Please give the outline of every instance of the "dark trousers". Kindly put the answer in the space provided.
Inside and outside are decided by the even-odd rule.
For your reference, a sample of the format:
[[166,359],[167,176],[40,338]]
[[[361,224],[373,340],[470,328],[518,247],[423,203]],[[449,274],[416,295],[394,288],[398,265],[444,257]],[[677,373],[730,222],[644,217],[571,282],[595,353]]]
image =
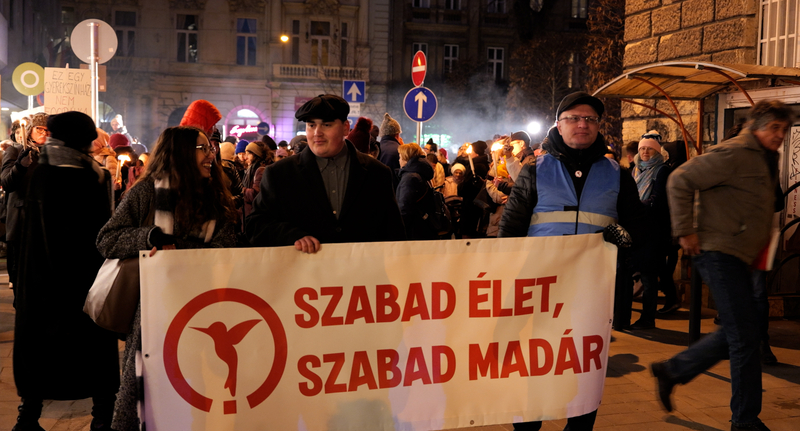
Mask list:
[[[595,422],[597,414],[597,410],[580,416],[572,417],[567,419],[567,425],[564,429],[564,431],[591,431]],[[537,431],[541,429],[542,425],[542,421],[536,421],[532,422],[514,423],[514,431]]]

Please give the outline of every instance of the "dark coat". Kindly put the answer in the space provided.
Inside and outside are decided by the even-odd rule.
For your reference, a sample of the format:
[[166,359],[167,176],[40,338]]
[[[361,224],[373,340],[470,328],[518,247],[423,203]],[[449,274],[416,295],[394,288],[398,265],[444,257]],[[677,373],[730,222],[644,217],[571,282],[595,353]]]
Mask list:
[[379,161],[393,170],[393,172],[398,172],[400,168],[399,161],[399,153],[398,149],[400,144],[393,136],[382,136],[380,142],[380,150]]
[[29,167],[24,167],[21,163],[17,163],[18,156],[23,150],[22,146],[17,143],[12,146],[8,147],[4,154],[3,159],[2,168],[0,171],[0,182],[6,194],[6,205],[7,209],[6,222],[6,240],[9,242],[17,242],[21,240],[24,221],[24,204],[27,191],[28,185],[33,174],[38,165],[38,157],[34,156],[33,161]]
[[267,167],[263,175],[259,193],[253,204],[253,210],[246,220],[245,233],[253,246],[287,246],[306,236],[316,237],[321,243],[370,242],[375,241],[395,241],[405,239],[403,223],[392,188],[391,172],[387,167],[365,154],[359,152],[348,141],[349,173],[343,205],[338,220],[333,213],[314,153],[310,150],[281,160]]
[[[98,327],[83,311],[85,298],[104,260],[95,246],[95,239],[100,229],[110,217],[109,176],[106,171],[105,183],[98,183],[98,173],[89,167],[80,169],[41,164],[33,174],[25,205],[26,216],[22,251],[16,295],[16,319],[13,361],[16,386],[21,397],[68,400],[86,398],[95,395],[116,393],[119,385],[118,347],[116,334]],[[66,194],[64,184],[70,186]]]
[[433,178],[434,170],[425,158],[412,158],[400,171],[400,180],[397,189],[397,200],[405,227],[406,237],[410,240],[425,240],[437,238],[437,233],[429,222],[422,217],[432,211],[433,207],[426,208],[426,204],[434,202],[430,199],[424,199],[432,190],[428,182]]

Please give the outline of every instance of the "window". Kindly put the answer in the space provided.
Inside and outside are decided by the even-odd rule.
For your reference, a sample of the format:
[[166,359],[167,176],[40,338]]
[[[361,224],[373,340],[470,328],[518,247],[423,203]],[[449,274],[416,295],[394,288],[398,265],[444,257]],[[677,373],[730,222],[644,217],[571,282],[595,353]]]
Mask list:
[[348,40],[349,42],[348,33],[348,23],[342,23],[341,35],[340,56],[340,66],[347,66],[347,58]]
[[506,0],[488,0],[487,8],[487,12],[492,13],[506,13]]
[[198,61],[198,15],[188,15],[178,14],[176,18],[177,40],[177,61],[195,63]]
[[[67,26],[73,26],[78,23],[76,21],[75,7],[70,7],[64,6],[62,8],[61,19],[61,23]],[[14,4],[13,0],[10,4]]]
[[236,60],[238,65],[256,66],[256,53],[257,49],[256,38],[256,19],[246,19],[238,18],[237,23]]
[[571,14],[572,18],[576,18],[587,19],[587,0],[572,0],[572,7]]
[[118,42],[117,55],[130,57],[135,55],[135,37],[136,33],[135,29],[136,25],[136,12],[128,11],[115,11],[114,18],[114,27]]
[[800,0],[761,0],[761,16],[758,51],[759,64],[768,66],[789,67],[798,67],[798,47],[797,45],[799,8]]
[[292,45],[291,44],[292,54],[292,64],[299,64],[299,57],[300,35],[300,20],[292,20],[292,35],[291,39]]
[[444,73],[451,73],[458,59],[459,49],[458,45],[444,45]]
[[311,21],[311,46],[312,64],[314,65],[329,66],[330,35],[330,22],[318,21]]
[[460,0],[445,0],[445,9],[454,10],[459,10],[461,9]]
[[489,47],[488,50],[488,72],[494,77],[495,81],[499,81],[503,79],[503,56],[504,50],[503,48]]
[[416,8],[429,8],[430,6],[430,1],[428,0],[413,0],[412,2],[412,6]]
[[422,51],[426,56],[426,58],[428,54],[427,50],[428,46],[427,43],[413,43],[412,46],[412,56],[418,51]]

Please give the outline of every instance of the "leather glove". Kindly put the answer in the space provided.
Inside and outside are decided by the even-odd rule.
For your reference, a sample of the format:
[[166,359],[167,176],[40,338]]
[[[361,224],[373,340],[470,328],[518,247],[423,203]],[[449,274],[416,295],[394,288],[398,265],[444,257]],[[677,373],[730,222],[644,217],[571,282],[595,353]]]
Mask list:
[[166,234],[158,227],[156,227],[150,232],[148,240],[153,246],[160,250],[166,245],[175,245],[175,236]]
[[30,166],[32,162],[31,149],[30,147],[25,147],[18,157],[17,160],[19,164],[26,168]]
[[607,242],[614,244],[620,248],[627,248],[632,246],[632,240],[630,234],[621,226],[617,224],[610,224],[603,229],[603,239]]

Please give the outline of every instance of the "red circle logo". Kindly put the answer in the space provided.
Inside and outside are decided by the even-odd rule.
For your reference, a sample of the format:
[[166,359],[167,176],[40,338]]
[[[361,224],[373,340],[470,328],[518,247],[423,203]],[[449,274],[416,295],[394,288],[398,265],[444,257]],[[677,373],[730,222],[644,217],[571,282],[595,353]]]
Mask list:
[[[182,373],[178,361],[178,343],[184,330],[192,318],[201,310],[211,305],[222,302],[234,302],[242,304],[256,311],[268,325],[273,337],[275,357],[270,371],[266,379],[256,390],[249,394],[246,398],[251,409],[265,401],[278,385],[284,371],[287,359],[288,349],[285,331],[279,317],[268,303],[253,293],[239,289],[223,288],[205,292],[192,299],[176,314],[167,331],[164,343],[164,362],[165,370],[170,382],[178,394],[192,406],[209,413],[214,400],[204,396],[191,387]],[[215,322],[207,328],[190,327],[207,334],[213,339],[216,353],[229,366],[229,376],[224,386],[235,396],[237,363],[235,345],[242,340],[249,330],[262,321],[260,318],[239,323],[228,330],[222,322]],[[226,415],[236,413],[236,400],[223,401],[223,410]]]

